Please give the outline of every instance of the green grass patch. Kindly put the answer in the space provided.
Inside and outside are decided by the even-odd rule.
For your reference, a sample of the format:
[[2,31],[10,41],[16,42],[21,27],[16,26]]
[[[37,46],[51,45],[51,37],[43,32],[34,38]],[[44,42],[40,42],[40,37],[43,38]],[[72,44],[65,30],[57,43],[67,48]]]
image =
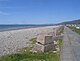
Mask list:
[[30,44],[35,44],[36,43],[36,39],[38,38],[33,38],[29,41],[33,42]]
[[75,28],[77,27],[68,26],[70,29],[73,29],[71,30],[77,33],[80,34],[80,29]]
[[59,55],[60,56],[61,47],[63,43],[62,40],[63,39],[59,39],[57,42],[57,46],[56,44],[55,48],[59,48],[59,50],[57,50],[57,52]]
[[62,44],[62,39],[59,39],[58,44],[60,48]]
[[[29,51],[33,48],[31,47],[24,47],[26,48],[19,49],[18,47],[17,52],[16,54],[12,54],[3,56],[0,57],[0,61],[59,61],[60,54],[58,53],[53,53],[53,51],[47,52],[43,52],[45,53],[41,52],[36,53]],[[30,44],[35,44],[36,42],[36,38],[32,38],[34,39],[29,40],[33,42]],[[59,40],[57,45],[60,47],[62,43],[62,40]]]
[[27,52],[25,53],[19,53],[15,54],[7,55],[0,57],[0,61],[59,61],[59,56],[56,52],[55,54],[51,52],[41,53],[37,53]]

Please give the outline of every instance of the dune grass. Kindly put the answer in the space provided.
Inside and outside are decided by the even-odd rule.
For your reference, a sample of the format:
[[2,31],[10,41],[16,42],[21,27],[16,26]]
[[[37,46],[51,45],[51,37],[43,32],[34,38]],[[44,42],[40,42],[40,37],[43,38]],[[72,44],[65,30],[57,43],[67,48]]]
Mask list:
[[[43,52],[45,53],[41,52],[39,52],[37,53],[29,51],[33,48],[31,47],[25,47],[27,48],[17,49],[17,53],[16,54],[12,54],[3,56],[0,57],[0,61],[59,61],[60,54],[58,53],[53,53],[52,51],[48,52]],[[31,39],[33,45],[36,41],[36,38],[32,38],[34,39]],[[58,46],[61,46],[62,41],[61,40],[58,42]]]

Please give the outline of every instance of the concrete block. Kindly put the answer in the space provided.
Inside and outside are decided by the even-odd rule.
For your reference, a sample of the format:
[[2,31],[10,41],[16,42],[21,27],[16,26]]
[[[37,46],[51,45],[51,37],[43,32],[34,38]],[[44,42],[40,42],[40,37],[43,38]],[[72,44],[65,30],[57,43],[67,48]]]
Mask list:
[[55,48],[54,43],[43,45],[37,43],[32,50],[35,51],[42,52],[46,52],[55,50]]
[[37,36],[37,42],[41,43],[42,44],[46,44],[54,42],[53,41],[53,36],[51,35],[41,35]]

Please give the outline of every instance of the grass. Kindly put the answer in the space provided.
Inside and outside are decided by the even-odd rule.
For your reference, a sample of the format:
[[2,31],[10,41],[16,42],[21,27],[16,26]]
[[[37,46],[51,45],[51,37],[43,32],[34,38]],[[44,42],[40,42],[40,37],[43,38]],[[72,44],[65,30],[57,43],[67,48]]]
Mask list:
[[59,48],[59,52],[57,49],[57,55],[58,53],[60,58],[60,56],[61,46],[63,42],[62,41],[60,38],[57,42],[57,46],[56,44],[55,48]]
[[58,56],[58,54],[50,52],[46,53],[48,52],[44,53],[38,53],[26,52],[28,53],[24,53],[18,54],[20,53],[8,55],[0,57],[0,61],[59,61]]
[[[45,53],[41,52],[36,53],[29,51],[33,48],[31,47],[25,47],[27,48],[17,49],[17,52],[19,53],[13,54],[2,56],[0,57],[0,61],[59,61],[59,57],[60,57],[59,53],[47,52],[43,52]],[[33,42],[30,44],[35,44],[36,42],[36,38],[31,38],[33,39],[29,40]],[[57,45],[58,46],[60,47],[62,43],[62,41],[60,40]]]
[[77,27],[68,26],[70,29],[73,29],[71,30],[77,33],[80,34],[80,29],[75,28]]
[[38,38],[33,38],[29,41],[32,41],[32,44],[35,44],[36,43],[36,39]]
[[62,40],[60,38],[58,42],[59,47],[61,47],[62,43]]
[[58,48],[61,48],[62,42],[62,40],[60,38],[57,42],[57,45],[54,47]]

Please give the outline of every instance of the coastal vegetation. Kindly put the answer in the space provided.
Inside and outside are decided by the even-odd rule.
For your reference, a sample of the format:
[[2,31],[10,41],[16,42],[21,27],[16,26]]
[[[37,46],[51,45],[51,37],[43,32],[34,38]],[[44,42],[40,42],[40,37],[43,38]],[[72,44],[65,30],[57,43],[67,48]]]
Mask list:
[[80,29],[75,28],[77,27],[68,26],[71,30],[79,34],[80,34]]
[[[59,53],[61,52],[59,51],[55,53],[53,51],[47,52],[42,53],[44,52],[38,52],[38,53],[30,51],[36,42],[36,38],[31,38],[33,39],[29,40],[33,42],[31,43],[30,47],[23,48],[21,49],[17,49],[17,53],[16,54],[12,54],[3,56],[0,57],[0,61],[59,61],[60,55]],[[59,48],[60,48],[62,44],[62,40],[58,40],[57,43],[56,47]]]

